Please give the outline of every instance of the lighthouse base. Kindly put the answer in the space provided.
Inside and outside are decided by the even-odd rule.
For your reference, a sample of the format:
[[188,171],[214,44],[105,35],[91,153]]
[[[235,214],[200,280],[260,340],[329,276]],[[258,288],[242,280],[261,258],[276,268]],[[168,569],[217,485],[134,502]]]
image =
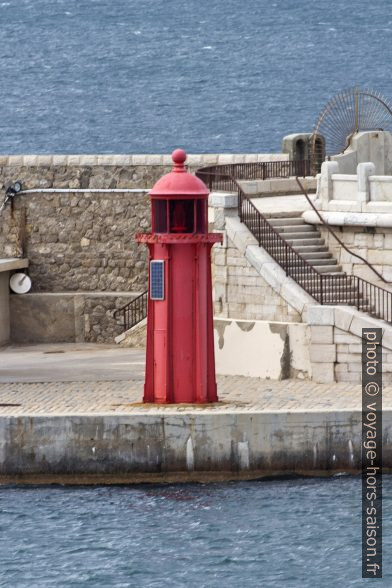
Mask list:
[[144,402],[160,404],[182,403],[191,404],[203,404],[218,401],[215,371],[211,272],[211,262],[210,255],[213,244],[222,239],[221,235],[213,234],[207,235],[183,235],[179,236],[167,235],[151,235],[150,239],[142,238],[148,244],[150,257],[150,268],[158,262],[162,266],[160,281],[165,286],[160,290],[161,299],[154,298],[154,275],[150,270],[149,294],[147,320],[146,372],[144,394]]

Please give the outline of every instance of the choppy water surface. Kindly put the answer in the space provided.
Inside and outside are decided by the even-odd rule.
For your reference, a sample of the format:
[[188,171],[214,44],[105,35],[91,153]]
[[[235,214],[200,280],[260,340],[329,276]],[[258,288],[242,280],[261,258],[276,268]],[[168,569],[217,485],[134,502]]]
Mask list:
[[392,54],[392,20],[390,0],[338,0],[223,0],[9,0],[0,2],[0,152],[5,153],[125,153],[167,152],[180,144],[190,152],[222,152],[279,151],[282,136],[290,132],[311,131],[320,109],[334,93],[354,84],[369,84],[392,98],[390,66]]
[[[157,587],[250,588],[264,586],[304,587],[357,586],[366,583],[361,578],[361,486],[359,478],[339,477],[331,479],[288,480],[201,485],[77,488],[49,487],[40,488],[0,487],[0,586],[11,587]],[[376,585],[392,586],[392,537],[391,533],[392,479],[384,477],[384,578]]]

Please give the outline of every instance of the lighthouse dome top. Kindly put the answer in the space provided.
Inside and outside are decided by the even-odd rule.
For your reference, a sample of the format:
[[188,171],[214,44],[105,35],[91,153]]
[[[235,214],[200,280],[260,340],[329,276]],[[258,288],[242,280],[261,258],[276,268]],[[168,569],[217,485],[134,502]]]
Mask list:
[[198,178],[194,175],[188,172],[185,168],[185,163],[187,155],[185,151],[181,149],[176,149],[172,154],[172,159],[174,164],[172,170],[157,181],[150,192],[150,197],[155,198],[163,197],[166,198],[207,198],[209,193],[205,184]]

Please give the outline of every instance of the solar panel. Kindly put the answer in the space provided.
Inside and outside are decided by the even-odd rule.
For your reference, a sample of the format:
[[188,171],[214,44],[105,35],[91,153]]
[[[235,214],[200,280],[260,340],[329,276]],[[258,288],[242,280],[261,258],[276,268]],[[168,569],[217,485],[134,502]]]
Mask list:
[[164,260],[152,260],[150,263],[150,300],[164,300]]

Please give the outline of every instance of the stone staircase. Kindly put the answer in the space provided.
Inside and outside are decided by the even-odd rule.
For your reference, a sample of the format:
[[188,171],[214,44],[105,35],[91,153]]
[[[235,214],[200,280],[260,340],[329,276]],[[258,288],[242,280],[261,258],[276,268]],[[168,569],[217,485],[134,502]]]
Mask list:
[[270,223],[286,242],[310,264],[316,268],[319,273],[329,273],[345,275],[341,267],[332,256],[327,247],[324,240],[321,236],[320,231],[314,226],[305,223],[301,216],[284,218],[279,217],[267,219]]
[[[287,217],[277,216],[278,217],[269,216],[268,221],[287,243],[292,246],[294,250],[320,273],[329,274],[345,277],[346,275],[342,268],[333,257],[319,231],[314,225],[310,225],[305,222],[301,216],[285,216]],[[348,286],[346,281],[342,279],[342,287],[339,289],[339,283],[333,287],[324,287],[323,291],[324,303],[356,305],[358,295],[365,311],[370,312],[374,311],[366,299],[364,299],[363,295],[358,293],[354,286]]]

